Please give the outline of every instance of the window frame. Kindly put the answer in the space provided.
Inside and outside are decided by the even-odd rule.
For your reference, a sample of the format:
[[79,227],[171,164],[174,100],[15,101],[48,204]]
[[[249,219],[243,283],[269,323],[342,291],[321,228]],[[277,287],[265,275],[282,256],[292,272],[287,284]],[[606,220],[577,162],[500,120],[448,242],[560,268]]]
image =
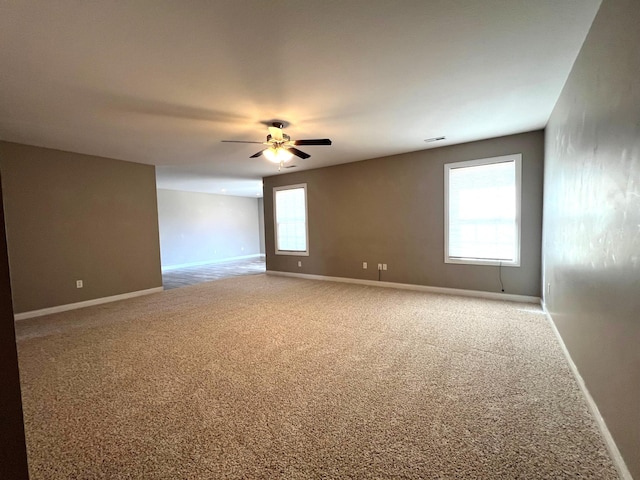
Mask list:
[[[450,163],[444,164],[444,243],[444,262],[451,264],[521,267],[521,223],[522,177],[522,153],[501,156]],[[506,163],[509,162],[514,162],[515,169],[516,197],[516,213],[515,217],[516,227],[516,241],[515,258],[511,261],[491,259],[450,257],[449,250],[449,173],[452,169],[478,166],[501,163]]]
[[[287,185],[285,186],[273,187],[273,205],[274,227],[274,250],[276,255],[303,256],[309,256],[309,249],[308,206],[307,187],[307,183],[300,183],[302,184]],[[304,191],[305,217],[305,236],[306,234],[305,250],[280,250],[279,247],[278,236],[277,205],[276,196],[278,191],[300,189],[301,187]]]

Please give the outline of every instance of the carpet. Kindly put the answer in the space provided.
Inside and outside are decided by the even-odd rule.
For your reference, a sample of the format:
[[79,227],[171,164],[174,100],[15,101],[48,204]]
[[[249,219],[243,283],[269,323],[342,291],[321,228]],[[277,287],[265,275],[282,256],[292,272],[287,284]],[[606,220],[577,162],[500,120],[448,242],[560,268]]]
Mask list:
[[190,285],[237,276],[260,274],[265,274],[265,260],[262,256],[258,258],[254,258],[195,266],[169,270],[162,273],[162,277],[164,290],[179,288]]
[[599,432],[552,331],[540,308],[534,305],[263,275],[210,282],[133,299],[16,322],[30,474],[32,479],[384,479],[509,479],[618,478]]

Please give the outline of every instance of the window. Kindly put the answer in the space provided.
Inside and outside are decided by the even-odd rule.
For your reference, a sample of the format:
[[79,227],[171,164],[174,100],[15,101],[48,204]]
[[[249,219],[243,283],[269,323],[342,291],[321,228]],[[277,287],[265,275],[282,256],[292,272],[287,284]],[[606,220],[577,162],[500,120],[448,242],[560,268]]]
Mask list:
[[445,263],[451,263],[516,266],[520,266],[520,214],[521,182],[521,154],[507,156],[445,164]]
[[306,184],[294,185],[274,188],[274,210],[275,226],[276,254],[289,255],[309,255],[308,250],[308,239],[306,193]]

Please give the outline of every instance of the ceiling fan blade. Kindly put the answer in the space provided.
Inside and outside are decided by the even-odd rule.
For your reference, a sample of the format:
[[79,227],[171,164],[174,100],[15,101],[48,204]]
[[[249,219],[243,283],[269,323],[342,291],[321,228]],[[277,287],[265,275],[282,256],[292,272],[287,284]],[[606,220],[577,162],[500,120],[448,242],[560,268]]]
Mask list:
[[243,141],[225,140],[221,140],[221,142],[226,143],[246,143],[257,144],[261,144],[264,142],[250,141]]
[[283,141],[283,134],[282,129],[274,126],[270,127],[268,127],[270,134],[274,141],[281,142]]
[[262,150],[249,157],[250,158],[256,158],[262,155],[264,151],[265,150]]
[[286,149],[295,155],[303,159],[309,158],[311,156],[310,155],[305,153],[305,152],[300,151],[300,150],[293,147],[289,147]]
[[292,141],[293,144],[298,146],[303,145],[309,145],[307,146],[316,145],[332,145],[332,141],[329,139],[310,139],[306,140],[298,140]]

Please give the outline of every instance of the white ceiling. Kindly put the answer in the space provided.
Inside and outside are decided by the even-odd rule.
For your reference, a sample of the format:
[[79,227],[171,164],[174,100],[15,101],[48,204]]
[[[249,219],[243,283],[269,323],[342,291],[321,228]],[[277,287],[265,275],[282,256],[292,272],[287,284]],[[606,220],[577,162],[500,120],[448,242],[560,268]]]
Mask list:
[[[249,196],[261,195],[261,177],[277,173],[277,167],[263,158],[249,159],[262,146],[219,142],[224,139],[263,141],[268,133],[263,121],[286,119],[290,138],[332,138],[333,146],[299,147],[313,156],[306,160],[296,159],[296,171],[544,128],[600,4],[600,0],[322,0],[217,0],[161,1],[3,0],[0,4],[0,138],[4,140],[157,165],[158,187]],[[429,145],[424,139],[445,135],[447,140]]]

